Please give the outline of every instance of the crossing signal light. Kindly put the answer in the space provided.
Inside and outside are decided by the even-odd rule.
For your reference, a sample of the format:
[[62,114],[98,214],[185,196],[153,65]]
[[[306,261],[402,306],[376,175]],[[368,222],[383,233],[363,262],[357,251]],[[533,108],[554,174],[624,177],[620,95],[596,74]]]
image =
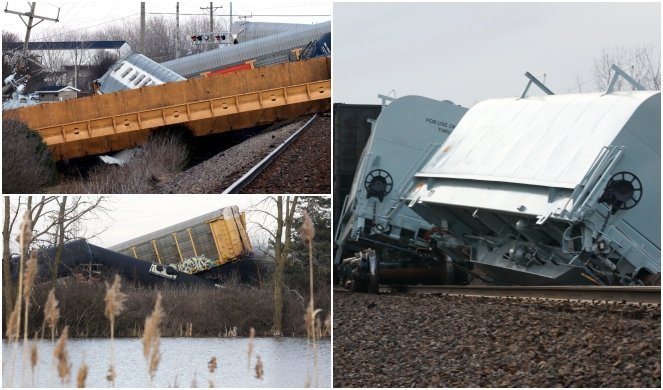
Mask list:
[[195,35],[191,37],[192,41],[195,41],[193,42],[197,41],[197,35],[196,37]]

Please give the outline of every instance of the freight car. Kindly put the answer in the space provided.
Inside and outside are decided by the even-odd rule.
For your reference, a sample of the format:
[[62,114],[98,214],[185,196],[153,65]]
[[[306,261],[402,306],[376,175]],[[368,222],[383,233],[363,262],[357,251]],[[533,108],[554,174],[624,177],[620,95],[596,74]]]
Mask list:
[[[527,97],[525,92],[517,98],[487,100],[472,107],[426,165],[414,177],[414,182],[404,199],[410,209],[437,228],[429,238],[430,251],[460,262],[469,260],[474,267],[500,282],[525,285],[563,284],[620,285],[660,284],[661,202],[661,108],[660,91],[648,91],[614,65],[615,75],[606,92],[555,95],[545,87],[547,95]],[[633,84],[633,91],[612,91],[618,76]]]
[[[262,274],[268,270],[269,263],[253,258],[252,245],[247,233],[245,212],[239,212],[238,206],[229,206],[105,249],[88,243],[84,240],[77,240],[66,243],[63,248],[57,272],[59,277],[71,275],[86,277],[91,277],[105,271],[117,272],[132,280],[148,284],[165,283],[179,285],[211,285],[232,278],[244,283],[253,283],[260,280]],[[54,265],[57,254],[57,246],[39,251],[39,278],[50,278],[54,272]],[[12,275],[15,279],[18,274],[18,257],[13,257],[12,262]]]
[[[105,273],[110,274],[117,273],[129,280],[148,285],[156,285],[165,284],[177,286],[214,286],[214,281],[188,274],[172,267],[153,263],[148,261],[138,259],[90,244],[86,240],[80,239],[65,243],[60,254],[60,260],[56,272],[54,264],[57,257],[58,247],[47,248],[38,252],[39,272],[36,278],[46,280],[52,277],[53,273],[57,272],[58,277],[72,276],[86,280],[95,280]],[[10,267],[12,278],[17,279],[18,275],[18,257],[13,257]]]
[[452,132],[467,109],[447,101],[439,101],[418,96],[407,96],[396,99],[379,95],[382,100],[382,109],[376,120],[371,120],[371,134],[364,149],[356,171],[350,194],[346,197],[339,219],[335,240],[336,245],[335,266],[337,281],[356,290],[377,290],[377,282],[384,283],[406,280],[414,282],[443,283],[448,264],[419,250],[428,248],[424,235],[432,228],[431,224],[403,205],[400,200],[411,183],[413,174],[417,172]]
[[137,259],[147,260],[153,263],[171,267],[184,273],[220,279],[236,274],[245,282],[259,277],[265,266],[260,262],[253,260],[252,245],[247,233],[245,212],[239,212],[238,206],[230,206],[159,230],[110,247],[109,249]]

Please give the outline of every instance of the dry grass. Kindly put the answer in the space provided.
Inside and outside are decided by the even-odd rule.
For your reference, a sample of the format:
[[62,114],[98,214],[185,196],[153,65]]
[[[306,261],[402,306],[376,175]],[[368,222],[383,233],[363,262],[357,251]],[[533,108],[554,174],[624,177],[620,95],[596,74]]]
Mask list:
[[88,372],[88,367],[86,363],[85,364],[85,359],[83,356],[83,360],[77,374],[76,383],[77,387],[80,388],[86,388],[85,383],[87,378]]
[[17,337],[19,314],[19,309],[18,305],[14,305],[14,307],[10,315],[7,325],[6,334],[7,338],[11,339],[15,339]]
[[106,380],[112,384],[116,383],[115,382],[116,374],[113,363],[109,367],[108,374],[107,372]]
[[60,315],[60,311],[58,305],[58,301],[55,296],[55,290],[51,289],[48,294],[48,297],[44,309],[44,323],[47,324],[51,331],[51,338],[53,342],[55,335],[55,331]]
[[110,287],[106,282],[106,289],[107,291],[104,299],[105,303],[105,316],[109,319],[110,325],[111,341],[114,337],[114,331],[115,319],[124,309],[124,303],[127,297],[127,295],[120,291],[121,285],[121,277],[116,274],[112,285]]
[[66,385],[69,383],[70,376],[71,370],[71,366],[66,348],[68,339],[68,326],[65,327],[56,345],[54,350],[53,355],[56,361],[58,374],[62,383]]
[[35,378],[35,371],[38,361],[38,354],[37,339],[37,335],[36,333],[30,345],[29,350],[29,357],[32,376],[32,380],[33,386],[34,388]]
[[210,373],[209,385],[210,389],[215,387],[214,379],[213,375],[217,368],[217,361],[216,357],[212,357],[208,363],[208,369]]
[[105,304],[105,309],[104,313],[110,324],[111,348],[111,354],[109,372],[107,378],[113,387],[115,384],[114,355],[114,339],[115,319],[124,309],[124,303],[127,298],[127,295],[120,291],[121,285],[121,279],[119,275],[115,274],[114,280],[111,286],[105,283],[106,289],[106,293],[104,298]]
[[[319,335],[318,329],[320,329],[319,322],[315,322],[318,317],[317,314],[323,310],[315,309],[314,282],[313,244],[313,240],[315,236],[315,228],[311,219],[305,209],[303,212],[303,221],[300,233],[302,239],[308,243],[309,265],[309,303],[306,310],[305,321],[307,332],[307,336],[311,341],[312,345],[313,365],[313,385],[317,387],[317,345],[316,340]],[[311,385],[309,373],[307,371],[307,379],[305,385],[307,388]]]
[[255,330],[252,326],[249,333],[248,348],[247,354],[248,358],[248,368],[250,371],[251,365],[251,358],[253,350],[253,340],[255,336]]
[[27,345],[28,331],[28,326],[30,299],[36,275],[37,275],[38,269],[37,251],[34,249],[31,253],[31,256],[27,263],[27,268],[26,273],[24,277],[24,284],[25,284],[23,293],[24,297],[25,310],[24,329],[24,341]]
[[256,358],[257,359],[255,367],[255,376],[256,378],[261,380],[264,379],[264,372],[262,360],[261,359],[259,354]]
[[163,311],[161,304],[162,297],[160,293],[157,293],[157,296],[154,309],[150,315],[146,318],[142,343],[143,341],[143,352],[148,364],[148,372],[152,381],[153,379],[160,360],[160,338],[161,332],[160,327],[165,314]]
[[189,159],[188,147],[181,133],[165,131],[167,132],[153,134],[147,142],[129,162],[123,166],[111,165],[100,165],[93,168],[86,177],[68,181],[60,186],[57,192],[72,193],[144,194],[157,192],[157,184],[164,181],[185,169]]

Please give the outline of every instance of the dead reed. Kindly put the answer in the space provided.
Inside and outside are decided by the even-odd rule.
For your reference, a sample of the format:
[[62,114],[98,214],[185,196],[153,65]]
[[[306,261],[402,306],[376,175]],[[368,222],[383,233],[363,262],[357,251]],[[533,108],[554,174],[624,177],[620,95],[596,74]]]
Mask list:
[[104,314],[109,320],[110,324],[111,346],[111,352],[109,373],[108,377],[112,386],[115,386],[115,378],[113,366],[114,366],[114,339],[115,319],[124,309],[124,303],[127,297],[127,295],[120,291],[121,285],[121,279],[119,275],[115,273],[113,284],[110,286],[106,283],[105,306]]
[[66,348],[68,339],[68,331],[69,327],[66,325],[55,347],[53,354],[56,360],[58,374],[63,384],[68,384],[70,376],[71,370],[71,366]]
[[24,277],[25,281],[24,282],[25,284],[23,293],[24,297],[25,312],[24,327],[24,343],[28,344],[27,343],[28,337],[28,320],[30,299],[35,278],[36,274],[37,276],[38,269],[37,250],[32,250],[30,258],[27,263],[27,268],[26,273]]
[[255,376],[256,378],[261,380],[264,379],[264,373],[263,364],[261,360],[260,355],[257,355],[257,359],[255,367]]
[[88,367],[86,363],[85,362],[85,355],[83,355],[83,360],[77,374],[77,377],[76,384],[78,388],[84,388],[88,373]]
[[37,343],[38,335],[36,332],[31,343],[30,344],[29,354],[30,364],[32,376],[31,375],[32,381],[33,386],[34,388],[35,380],[35,371],[38,361],[38,350]]
[[212,357],[208,363],[208,369],[210,373],[209,385],[210,389],[215,387],[214,380],[214,374],[217,368],[217,361],[216,357]]
[[25,312],[23,354],[22,374],[21,379],[25,379],[25,370],[28,364],[29,355],[27,331],[28,327],[29,301],[37,269],[36,253],[32,254],[27,271],[25,268],[25,256],[28,247],[33,238],[32,229],[32,223],[30,210],[27,210],[24,215],[17,240],[20,246],[20,251],[18,287],[18,292],[16,296],[16,300],[9,319],[6,332],[8,337],[13,343],[11,358],[11,365],[10,383],[13,383],[14,362],[15,364],[20,333],[22,302],[26,305]]
[[[319,309],[316,310],[314,304],[314,283],[313,260],[313,240],[315,236],[315,228],[311,219],[306,210],[303,210],[303,222],[300,230],[300,234],[303,240],[307,242],[308,246],[309,260],[309,291],[310,297],[308,306],[306,312],[305,322],[307,330],[307,335],[310,339],[312,343],[313,361],[313,385],[317,387],[317,361],[316,324],[315,320],[317,315],[321,310]],[[306,387],[310,386],[309,375],[307,371],[307,380]]]
[[59,306],[58,308],[59,303],[55,296],[55,290],[51,289],[48,294],[48,297],[44,309],[44,320],[45,324],[47,324],[51,331],[51,339],[54,343],[55,330],[60,316]]
[[143,352],[148,364],[148,372],[152,381],[153,379],[160,360],[160,354],[159,350],[160,344],[160,326],[164,316],[164,312],[161,305],[162,298],[161,293],[157,293],[157,296],[154,309],[150,315],[146,318],[142,343],[143,341]]
[[115,275],[113,283],[110,287],[106,282],[106,289],[107,291],[104,299],[105,303],[105,315],[109,320],[110,326],[111,342],[114,338],[114,331],[115,319],[124,309],[124,303],[127,297],[127,295],[120,291],[121,285],[121,277],[117,274]]
[[255,330],[252,326],[249,333],[248,348],[247,354],[248,360],[248,368],[250,371],[251,365],[251,357],[253,350],[253,340],[255,336]]
[[16,299],[15,308],[17,305],[18,316],[16,322],[16,328],[15,341],[17,341],[20,336],[20,314],[22,309],[21,305],[22,301],[24,285],[24,278],[25,256],[29,244],[32,240],[32,223],[30,210],[27,210],[24,215],[20,228],[20,232],[17,240],[19,243],[20,249],[19,272],[20,277],[19,278],[18,292]]

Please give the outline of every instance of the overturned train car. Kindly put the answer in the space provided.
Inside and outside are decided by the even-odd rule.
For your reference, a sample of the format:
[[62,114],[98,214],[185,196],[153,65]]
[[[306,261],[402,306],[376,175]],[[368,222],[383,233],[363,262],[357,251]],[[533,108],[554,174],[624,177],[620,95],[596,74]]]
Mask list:
[[377,119],[371,120],[371,133],[357,166],[350,193],[345,199],[336,231],[335,273],[337,282],[354,290],[376,291],[378,283],[426,283],[441,284],[445,282],[447,264],[421,250],[427,248],[426,234],[433,226],[399,201],[410,187],[413,174],[420,170],[455,128],[467,109],[447,101],[440,101],[418,96],[407,96],[396,99],[379,95],[382,100],[382,110]]
[[[129,256],[90,244],[86,240],[80,239],[65,243],[61,251],[57,268],[55,265],[58,254],[58,247],[53,247],[38,251],[38,258],[39,272],[36,278],[44,280],[49,279],[55,274],[59,277],[74,276],[90,280],[97,277],[104,272],[121,274],[125,279],[148,285],[160,285],[164,284],[176,286],[185,286],[190,287],[194,286],[213,287],[215,282],[179,271],[173,267],[133,258]],[[13,257],[11,264],[11,270],[12,278],[17,279],[19,270],[19,257]]]
[[526,285],[566,284],[621,285],[660,284],[661,198],[661,104],[659,91],[608,92],[490,100],[479,103],[468,111],[455,130],[429,161],[414,177],[414,181],[404,200],[409,207],[436,228],[429,238],[429,245],[439,257],[449,256],[456,263],[467,262],[497,282]]
[[[59,252],[56,246],[39,251],[39,278],[48,279],[55,274],[59,277],[72,276],[86,280],[95,279],[98,275],[116,272],[128,279],[144,284],[165,284],[191,286],[212,286],[232,280],[241,283],[252,284],[261,282],[264,273],[271,269],[271,263],[261,258],[254,258],[252,245],[247,233],[245,212],[240,212],[237,206],[229,206],[133,239],[106,249],[90,244],[84,240],[75,240],[65,244],[59,257],[58,266],[54,267]],[[11,264],[12,277],[16,278],[18,274],[18,257],[14,257]]]

